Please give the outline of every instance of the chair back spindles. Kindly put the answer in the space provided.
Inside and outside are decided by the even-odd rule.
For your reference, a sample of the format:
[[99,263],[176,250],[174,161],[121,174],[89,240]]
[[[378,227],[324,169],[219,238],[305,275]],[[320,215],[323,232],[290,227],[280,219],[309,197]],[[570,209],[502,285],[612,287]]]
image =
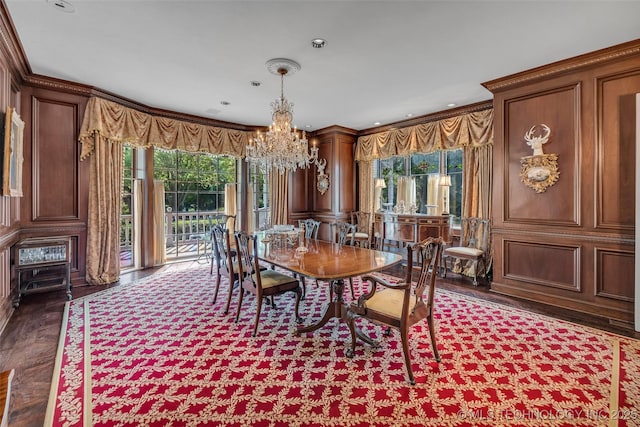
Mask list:
[[337,235],[336,242],[340,245],[353,245],[355,240],[356,225],[350,223],[342,221],[338,221],[336,224],[337,230]]
[[318,233],[321,222],[310,218],[303,220],[298,220],[298,225],[300,228],[304,227],[305,233],[305,238],[317,240]]
[[422,303],[428,307],[432,307],[435,288],[435,284],[443,242],[441,238],[435,239],[428,239],[422,242],[413,245],[410,252],[417,252],[421,261],[421,265],[418,278],[415,283],[414,293],[416,297],[416,305]]

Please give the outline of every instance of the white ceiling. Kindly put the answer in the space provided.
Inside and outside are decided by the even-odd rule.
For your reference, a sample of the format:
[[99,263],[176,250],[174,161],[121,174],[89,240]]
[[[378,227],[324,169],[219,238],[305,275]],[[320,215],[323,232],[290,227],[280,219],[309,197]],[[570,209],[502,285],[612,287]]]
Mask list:
[[[76,12],[66,14],[46,0],[5,0],[33,72],[97,87],[149,106],[248,125],[267,125],[271,120],[270,103],[280,95],[280,78],[268,72],[265,61],[283,56],[301,63],[301,71],[284,79],[284,95],[294,103],[294,124],[312,131],[335,124],[359,130],[406,119],[408,113],[417,116],[445,110],[450,102],[460,106],[491,99],[492,95],[481,83],[549,63],[640,38],[640,1],[312,1],[70,0]],[[311,38],[326,38],[327,46],[322,49],[311,48]],[[254,80],[263,83],[257,88],[249,83]]]

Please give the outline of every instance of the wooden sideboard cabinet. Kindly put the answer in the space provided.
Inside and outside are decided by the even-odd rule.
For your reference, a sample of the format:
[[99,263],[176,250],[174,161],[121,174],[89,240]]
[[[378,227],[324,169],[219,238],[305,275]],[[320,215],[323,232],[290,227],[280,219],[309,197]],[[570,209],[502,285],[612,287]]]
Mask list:
[[445,242],[449,242],[450,238],[449,233],[450,224],[449,226],[450,217],[447,215],[434,216],[422,214],[399,214],[387,212],[376,212],[374,222],[374,231],[386,240],[399,242],[404,244],[418,242],[430,237],[442,237]]

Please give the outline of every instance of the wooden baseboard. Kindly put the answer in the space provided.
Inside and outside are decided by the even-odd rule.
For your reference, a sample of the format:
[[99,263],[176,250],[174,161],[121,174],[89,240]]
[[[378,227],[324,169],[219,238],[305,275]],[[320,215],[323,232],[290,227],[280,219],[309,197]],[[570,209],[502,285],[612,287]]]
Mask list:
[[6,371],[0,373],[0,409],[2,410],[0,422],[0,427],[7,427],[8,423],[10,400],[11,387],[11,383],[14,373],[14,369]]

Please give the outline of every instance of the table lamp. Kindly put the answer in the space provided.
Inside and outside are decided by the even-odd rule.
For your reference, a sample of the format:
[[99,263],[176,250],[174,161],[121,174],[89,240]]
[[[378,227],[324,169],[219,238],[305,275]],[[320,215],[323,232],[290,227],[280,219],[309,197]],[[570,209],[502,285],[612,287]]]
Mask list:
[[449,215],[449,194],[451,183],[451,177],[448,175],[441,175],[439,184],[443,191],[443,208],[442,215]]
[[382,178],[378,178],[376,179],[375,180],[375,194],[377,205],[377,211],[382,211],[382,189],[386,188],[386,183],[384,179]]

